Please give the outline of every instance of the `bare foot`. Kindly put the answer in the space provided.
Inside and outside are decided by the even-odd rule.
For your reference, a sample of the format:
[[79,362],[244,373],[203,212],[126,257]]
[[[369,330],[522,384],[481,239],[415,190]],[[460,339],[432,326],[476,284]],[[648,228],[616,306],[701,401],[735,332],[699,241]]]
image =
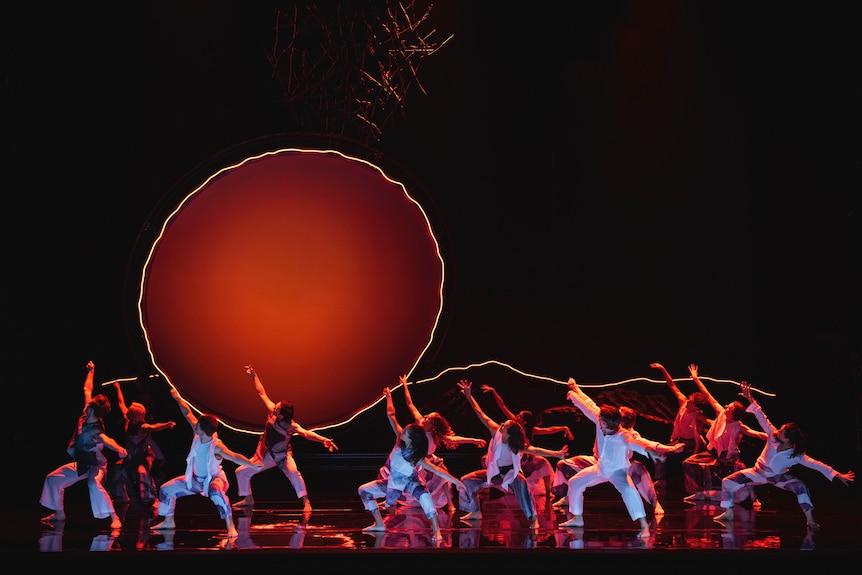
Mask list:
[[236,502],[232,505],[232,508],[237,509],[242,509],[248,507],[253,507],[254,501],[252,497],[248,496]]
[[651,535],[650,530],[648,525],[644,525],[646,526],[643,526],[638,534],[638,538],[643,539],[648,539]]
[[122,527],[122,523],[119,518],[120,517],[114,516],[110,525],[111,529],[119,529]]
[[539,521],[537,516],[534,516],[530,521],[530,523],[529,528],[534,531],[539,529]]
[[65,521],[66,517],[64,511],[59,510],[47,516],[42,518],[41,521],[46,522],[58,522]]
[[817,523],[813,521],[808,521],[807,524],[808,529],[814,532],[816,532],[820,530],[820,524]]
[[752,502],[752,509],[755,510],[759,510],[763,507],[761,503],[758,499],[754,499]]
[[664,514],[665,512],[663,508],[658,501],[657,503],[656,501],[654,508],[654,515],[656,516],[660,516]]
[[559,527],[584,527],[584,522],[582,516],[574,516],[566,522],[559,523]]
[[174,521],[172,517],[166,517],[163,521],[152,526],[150,530],[171,530],[175,529],[175,525]]
[[227,537],[230,539],[234,539],[238,537],[238,533],[237,528],[233,527],[227,531]]
[[461,517],[462,520],[467,520],[465,521],[474,520],[480,520],[482,517],[481,511],[477,510],[466,514],[462,516]]
[[376,523],[363,529],[362,532],[384,532],[386,529],[384,524],[380,523]]
[[309,501],[306,501],[304,504],[303,508],[303,512],[310,512],[313,510],[311,505]]

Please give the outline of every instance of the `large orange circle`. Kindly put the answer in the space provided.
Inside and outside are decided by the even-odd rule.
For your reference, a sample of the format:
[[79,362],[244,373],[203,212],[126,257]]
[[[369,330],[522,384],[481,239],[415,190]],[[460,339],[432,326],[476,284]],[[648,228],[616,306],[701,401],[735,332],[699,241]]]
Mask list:
[[296,406],[296,419],[308,428],[341,422],[380,397],[382,389],[413,369],[431,343],[442,308],[444,266],[427,214],[402,185],[368,162],[331,151],[284,149],[252,157],[217,172],[184,199],[166,219],[143,268],[138,310],[153,366],[198,410],[217,414],[228,426],[259,432],[266,413],[243,366],[253,364],[272,401],[291,400]]

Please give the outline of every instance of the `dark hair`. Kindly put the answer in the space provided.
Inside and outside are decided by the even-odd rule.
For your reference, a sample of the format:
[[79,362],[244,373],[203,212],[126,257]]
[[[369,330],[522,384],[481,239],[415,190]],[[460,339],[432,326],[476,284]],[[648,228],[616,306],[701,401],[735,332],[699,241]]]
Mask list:
[[745,415],[746,411],[745,406],[738,400],[736,400],[731,403],[731,412],[735,421],[742,421]]
[[508,434],[508,438],[507,445],[513,453],[519,453],[523,451],[526,445],[526,437],[524,429],[520,423],[514,420],[509,420],[502,425],[507,426]]
[[198,421],[200,428],[206,435],[211,436],[217,432],[219,426],[219,422],[218,418],[214,415],[210,414],[204,414],[200,416]]
[[112,407],[109,398],[103,394],[98,394],[93,396],[88,406],[93,408],[93,412],[96,417],[102,418],[110,414]]
[[618,430],[621,422],[620,408],[606,404],[600,407],[600,418],[607,428]]
[[[410,443],[410,449],[402,451],[402,454],[407,461],[413,465],[415,465],[427,455],[428,451],[428,441],[427,436],[423,428],[419,424],[411,423],[404,427],[403,431],[406,432]],[[405,441],[400,440],[399,444],[402,449],[406,447]]]
[[532,441],[535,425],[536,427],[536,418],[532,411],[527,410],[523,410],[517,414],[518,421],[522,424],[524,430],[525,436],[528,440]]
[[441,444],[448,449],[454,449],[457,445],[451,438],[453,431],[448,421],[439,412],[431,412],[424,417],[430,422],[430,432],[436,444]]
[[798,424],[794,422],[789,422],[784,424],[784,433],[788,440],[793,444],[794,448],[792,454],[794,456],[798,456],[804,454],[806,447],[806,440]]
[[700,391],[694,391],[689,397],[699,409],[703,409],[709,405],[708,399],[704,393]]
[[294,413],[294,406],[291,401],[284,400],[280,400],[280,405],[279,412],[287,423],[291,423],[293,419]]
[[637,411],[632,408],[625,406],[619,407],[620,419],[620,425],[625,428],[631,428],[635,424],[637,417]]

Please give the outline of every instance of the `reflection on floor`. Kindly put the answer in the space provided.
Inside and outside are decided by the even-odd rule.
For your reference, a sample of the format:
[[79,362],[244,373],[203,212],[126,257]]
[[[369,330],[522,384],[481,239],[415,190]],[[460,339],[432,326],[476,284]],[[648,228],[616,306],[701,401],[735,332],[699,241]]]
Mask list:
[[[532,531],[512,496],[495,491],[482,492],[483,519],[465,523],[458,512],[438,516],[444,539],[432,541],[430,524],[418,508],[401,506],[393,514],[385,514],[387,530],[381,534],[362,531],[372,522],[357,500],[342,499],[318,500],[312,513],[303,513],[297,500],[259,502],[253,510],[234,514],[240,537],[227,539],[223,524],[209,501],[202,497],[182,498],[178,504],[177,529],[169,531],[150,531],[155,520],[152,509],[123,508],[124,528],[112,532],[106,522],[92,519],[88,506],[67,510],[68,519],[53,526],[32,517],[4,521],[3,552],[28,552],[69,560],[83,556],[92,562],[94,551],[115,557],[133,554],[140,558],[217,554],[220,561],[233,554],[261,554],[292,551],[316,555],[317,559],[340,557],[349,565],[370,553],[426,551],[440,559],[460,553],[501,553],[512,562],[515,552],[548,553],[548,559],[563,559],[576,549],[582,553],[625,554],[642,549],[667,557],[711,554],[709,561],[714,567],[716,557],[732,557],[735,551],[766,551],[778,555],[815,551],[818,556],[855,552],[862,540],[857,501],[837,498],[821,501],[815,514],[822,527],[816,532],[806,529],[805,520],[791,494],[778,490],[761,492],[762,509],[756,511],[737,505],[733,524],[723,525],[712,519],[720,511],[715,504],[700,502],[692,506],[678,497],[665,497],[663,516],[650,517],[651,536],[639,538],[636,522],[631,522],[617,493],[609,485],[592,488],[587,494],[584,528],[559,528],[566,514],[553,508],[545,499],[540,500],[540,529]],[[637,553],[640,562],[646,554]]]

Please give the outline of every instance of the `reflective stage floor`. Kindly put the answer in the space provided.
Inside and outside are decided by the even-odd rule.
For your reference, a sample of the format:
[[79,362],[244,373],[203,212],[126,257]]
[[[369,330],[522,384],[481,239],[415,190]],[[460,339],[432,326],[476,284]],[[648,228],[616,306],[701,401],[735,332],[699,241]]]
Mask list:
[[387,555],[410,554],[420,560],[418,567],[457,567],[466,559],[480,559],[495,570],[525,567],[541,557],[542,565],[576,566],[588,557],[602,560],[602,565],[626,564],[666,568],[672,565],[696,567],[700,572],[739,567],[755,556],[795,566],[854,556],[862,545],[859,498],[855,486],[846,487],[837,482],[812,492],[821,529],[810,532],[792,494],[765,486],[758,491],[762,506],[758,511],[738,505],[734,522],[725,526],[712,520],[720,511],[714,504],[685,504],[681,494],[665,493],[661,499],[665,514],[650,518],[651,537],[639,539],[637,523],[630,521],[618,493],[608,484],[593,487],[586,493],[585,527],[565,529],[558,526],[567,517],[541,498],[539,531],[530,530],[512,495],[483,491],[482,521],[464,522],[459,511],[439,515],[443,541],[432,542],[430,524],[418,508],[400,507],[393,515],[384,514],[388,530],[384,533],[363,532],[372,520],[346,487],[316,496],[312,513],[303,513],[297,499],[260,499],[252,511],[234,513],[239,537],[227,540],[224,524],[209,501],[201,496],[179,499],[175,531],[150,531],[150,526],[158,521],[150,510],[119,507],[124,518],[124,528],[112,532],[107,521],[92,519],[85,488],[71,488],[67,495],[67,520],[55,526],[41,522],[43,508],[6,511],[0,548],[4,554],[26,556],[25,566],[67,567],[79,562],[89,565],[115,562],[156,567],[192,557],[193,565],[252,566],[258,558],[272,560],[271,554],[293,554],[291,561],[307,562],[321,568],[360,568]]

